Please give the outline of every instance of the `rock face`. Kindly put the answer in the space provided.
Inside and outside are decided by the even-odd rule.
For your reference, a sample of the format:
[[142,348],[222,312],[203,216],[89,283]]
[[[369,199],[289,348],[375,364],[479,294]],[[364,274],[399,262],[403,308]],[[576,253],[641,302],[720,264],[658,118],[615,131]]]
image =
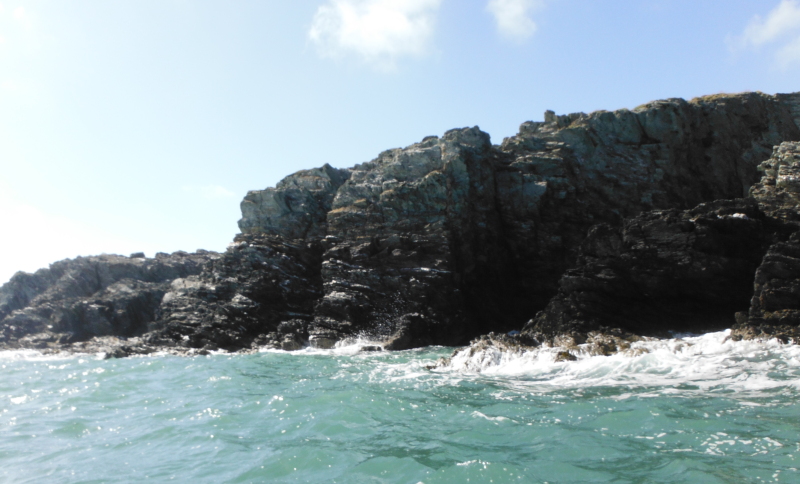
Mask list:
[[787,342],[800,343],[800,143],[786,142],[776,147],[772,157],[758,167],[765,174],[759,183],[753,186],[751,194],[763,211],[780,225],[781,231],[777,242],[769,248],[755,274],[754,292],[748,313],[737,313],[737,322],[732,333],[735,338],[777,337]]
[[[478,321],[492,309],[476,304],[481,299],[473,297],[479,279],[498,280],[504,262],[492,160],[493,152],[488,135],[475,128],[449,131],[441,139],[432,137],[408,148],[384,152],[377,159],[353,168],[350,179],[338,190],[328,217],[328,236],[325,241],[322,270],[324,296],[317,306],[314,327],[340,334],[365,332],[396,336],[389,346],[393,348],[437,342],[453,344],[477,331]],[[497,296],[490,290],[482,300],[490,305]],[[494,253],[495,264],[489,264],[485,258]]]
[[785,142],[775,148],[773,156],[757,167],[765,176],[751,188],[751,199],[721,200],[700,205],[688,211],[671,210],[646,212],[626,221],[620,231],[604,224],[593,227],[582,245],[577,267],[567,270],[560,280],[559,293],[524,328],[518,340],[530,344],[553,342],[568,335],[573,341],[582,342],[593,333],[612,330],[641,335],[662,335],[669,331],[700,331],[733,327],[732,338],[777,337],[787,342],[800,342],[800,167],[800,142]]
[[567,271],[560,280],[558,293],[541,312],[524,327],[522,335],[543,342],[567,333],[583,340],[589,332],[615,328],[638,335],[666,336],[670,331],[687,331],[698,332],[728,328],[734,323],[734,314],[747,308],[752,292],[754,274],[765,252],[769,235],[768,222],[752,198],[711,202],[686,211],[672,210],[647,212],[626,221],[620,231],[602,225],[594,227],[584,243],[578,266]]
[[327,164],[320,168],[301,171],[287,177],[277,184],[275,188],[249,192],[241,203],[242,218],[238,224],[243,234],[262,234],[281,235],[290,239],[318,238],[325,236],[326,222],[326,215],[330,210],[332,201],[337,190],[350,174],[347,170],[336,169]]
[[151,345],[236,350],[249,347],[255,342],[262,345],[272,343],[279,348],[283,341],[277,341],[281,324],[291,323],[292,333],[302,338],[312,317],[314,303],[321,297],[322,291],[319,275],[319,255],[321,251],[318,246],[292,244],[278,237],[263,235],[240,235],[226,253],[210,261],[201,273],[173,280],[164,295],[158,310],[156,323],[151,324],[152,332],[145,336],[144,341]]
[[19,272],[0,288],[0,341],[6,347],[36,347],[43,348],[88,339],[95,336],[136,336],[148,331],[171,281],[178,278],[200,273],[206,263],[219,256],[215,253],[200,251],[193,254],[178,252],[171,255],[159,254],[153,259],[107,255],[84,257],[56,262],[47,269],[42,269],[33,274]]
[[503,217],[515,267],[525,288],[521,295],[530,302],[525,311],[531,315],[543,307],[554,294],[558,279],[565,269],[575,264],[577,250],[590,227],[600,222],[619,227],[624,219],[654,209],[689,209],[703,202],[747,196],[750,186],[758,180],[757,163],[768,158],[774,145],[786,140],[796,140],[799,135],[788,104],[782,104],[777,98],[757,93],[698,98],[688,102],[678,99],[652,102],[631,110],[551,117],[551,122],[522,124],[519,135],[503,141],[501,151],[507,154],[508,166],[500,175]]
[[[326,233],[322,265],[323,297],[316,307],[312,333],[319,333],[325,343],[360,331],[389,337],[391,349],[430,343],[459,344],[481,332],[517,329],[555,295],[563,271],[577,263],[581,244],[591,226],[602,222],[618,228],[625,218],[653,209],[687,209],[701,202],[743,196],[758,178],[757,164],[768,158],[776,142],[800,138],[790,102],[758,93],[698,98],[689,102],[677,99],[649,103],[634,110],[558,116],[548,112],[544,123],[523,123],[519,134],[493,147],[487,135],[476,128],[449,131],[442,138],[430,137],[405,149],[389,150],[373,161],[351,168],[349,178],[339,187],[324,221]],[[315,234],[322,231],[322,216],[316,216]],[[266,225],[259,230],[276,233],[276,225]],[[243,231],[252,229],[248,222],[240,225]]]
[[800,343],[800,236],[800,232],[795,232],[788,241],[777,243],[770,247],[755,275],[754,292],[748,313],[737,313],[737,323],[733,328],[732,337],[748,339],[763,337],[776,337],[785,342]]
[[[478,127],[452,130],[404,148],[385,151],[373,160],[345,170],[326,166],[289,175],[274,188],[249,192],[242,203],[241,233],[225,254],[172,255],[157,260],[193,260],[196,265],[158,278],[122,275],[96,285],[44,274],[19,274],[0,290],[0,322],[7,346],[25,345],[25,335],[38,334],[51,346],[106,335],[139,338],[120,354],[138,351],[133,346],[240,350],[262,345],[294,350],[306,344],[325,348],[346,337],[364,335],[383,340],[387,350],[431,344],[461,345],[483,332],[516,330],[528,321],[522,336],[530,341],[610,327],[637,334],[656,334],[673,329],[731,326],[733,313],[748,310],[756,267],[768,277],[760,287],[773,288],[778,273],[761,263],[765,253],[787,257],[791,250],[775,244],[792,244],[790,226],[796,213],[789,163],[768,161],[760,168],[784,181],[763,182],[753,190],[756,202],[741,199],[759,179],[758,168],[781,142],[800,140],[798,95],[744,94],[656,101],[634,109],[559,116],[547,111],[544,122],[523,122],[519,133],[496,146]],[[761,303],[750,308],[748,327],[776,312]],[[96,270],[114,273],[117,259],[101,255]],[[57,274],[59,265],[82,267],[88,262],[78,259],[53,265],[47,274]],[[789,310],[788,296],[775,297]]]

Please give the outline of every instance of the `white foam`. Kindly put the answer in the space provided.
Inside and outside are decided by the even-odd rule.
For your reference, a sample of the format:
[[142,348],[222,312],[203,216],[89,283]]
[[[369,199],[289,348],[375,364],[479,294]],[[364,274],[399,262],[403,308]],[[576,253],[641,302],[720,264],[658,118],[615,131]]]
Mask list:
[[50,361],[76,359],[83,358],[88,358],[103,359],[104,354],[91,355],[83,353],[71,353],[67,352],[51,353],[46,354],[34,349],[19,349],[17,350],[6,350],[0,351],[0,361]]
[[783,345],[778,340],[762,341],[733,341],[728,338],[730,330],[720,332],[663,340],[650,340],[633,343],[630,351],[609,356],[590,356],[585,346],[571,352],[578,361],[556,362],[556,355],[567,348],[543,347],[527,351],[505,352],[493,347],[475,351],[466,348],[456,353],[443,371],[467,374],[476,374],[515,378],[526,382],[559,387],[614,386],[658,386],[665,387],[690,386],[702,391],[724,388],[729,391],[761,391],[779,388],[800,389],[800,345]]
[[358,336],[360,337],[347,338],[336,342],[333,348],[327,349],[316,348],[311,346],[307,346],[298,350],[292,351],[286,351],[278,349],[264,348],[260,349],[259,352],[280,353],[284,353],[298,355],[324,355],[339,356],[370,355],[381,354],[383,351],[361,351],[364,346],[374,346],[383,347],[384,342],[372,339],[368,337]]

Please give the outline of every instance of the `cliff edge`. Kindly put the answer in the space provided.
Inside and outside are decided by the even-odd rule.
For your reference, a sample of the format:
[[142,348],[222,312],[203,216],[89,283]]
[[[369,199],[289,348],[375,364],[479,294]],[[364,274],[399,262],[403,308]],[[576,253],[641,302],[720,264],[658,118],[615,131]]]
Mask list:
[[[63,324],[49,328],[47,308],[67,304],[37,296],[56,284],[51,277],[24,284],[31,275],[19,274],[0,289],[0,320],[6,347],[31,346],[26,337],[38,333],[39,346],[56,348],[98,336],[133,338],[120,355],[155,347],[240,350],[265,345],[294,350],[306,344],[327,348],[344,338],[366,334],[391,350],[430,344],[460,345],[481,334],[522,329],[524,344],[536,344],[568,333],[579,339],[604,327],[635,334],[662,334],[671,330],[701,330],[735,326],[742,337],[768,334],[777,317],[768,301],[780,301],[788,312],[794,270],[779,282],[766,260],[791,257],[797,207],[789,160],[800,137],[800,97],[796,94],[745,93],[651,102],[633,109],[558,116],[548,111],[543,122],[523,122],[518,134],[495,146],[478,127],[452,130],[404,148],[385,151],[374,160],[343,170],[327,165],[288,176],[273,188],[249,192],[242,203],[241,233],[224,255],[195,254],[200,268],[159,281],[142,323],[124,326],[112,322],[102,330],[70,330],[71,338],[48,336],[62,333]],[[16,323],[25,311],[38,313],[41,322],[29,332]],[[101,286],[76,295],[68,304],[100,297]],[[779,324],[796,328],[794,313],[783,312]]]

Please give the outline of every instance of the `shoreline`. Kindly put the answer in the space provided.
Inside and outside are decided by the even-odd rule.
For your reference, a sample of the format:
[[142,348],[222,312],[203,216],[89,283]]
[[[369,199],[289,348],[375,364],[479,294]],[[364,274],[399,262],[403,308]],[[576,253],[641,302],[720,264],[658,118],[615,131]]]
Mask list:
[[261,346],[294,351],[307,346],[329,349],[345,338],[364,334],[382,343],[373,349],[397,350],[434,345],[577,346],[588,342],[607,354],[622,351],[640,338],[676,331],[699,332],[731,328],[733,338],[777,338],[784,342],[800,342],[800,309],[795,288],[800,282],[800,142],[800,94],[744,93],[649,102],[635,109],[561,115],[546,111],[544,122],[523,122],[518,134],[495,146],[478,127],[451,130],[402,149],[385,150],[374,160],[346,169],[324,166],[291,174],[272,188],[250,191],[241,203],[240,233],[223,254],[205,251],[158,254],[154,257],[106,255],[63,260],[33,274],[18,273],[0,288],[0,347],[58,348],[109,346],[104,337],[134,338],[108,347],[118,357],[166,349],[172,352],[250,351]]

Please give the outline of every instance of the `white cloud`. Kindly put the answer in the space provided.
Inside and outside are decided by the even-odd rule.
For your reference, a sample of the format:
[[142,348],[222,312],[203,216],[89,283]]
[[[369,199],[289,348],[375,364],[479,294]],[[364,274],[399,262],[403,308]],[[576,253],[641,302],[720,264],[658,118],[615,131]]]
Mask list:
[[236,194],[221,186],[213,185],[209,185],[205,186],[183,186],[182,189],[185,192],[199,195],[203,198],[210,200],[215,200],[236,197]]
[[442,0],[329,0],[327,4],[320,6],[317,10],[308,33],[310,40],[316,45],[323,56],[336,57],[348,54],[354,54],[366,61],[380,68],[389,69],[393,68],[397,59],[404,57],[419,57],[428,53],[436,15]]
[[520,42],[529,38],[534,34],[537,29],[537,24],[531,19],[531,14],[544,6],[544,0],[490,0],[487,5],[487,10],[494,16],[498,29],[502,35],[512,40]]
[[793,40],[785,45],[776,52],[775,56],[776,60],[781,68],[786,69],[793,65],[800,65],[800,35]]
[[785,69],[793,65],[800,65],[800,2],[796,0],[782,0],[779,4],[767,14],[766,19],[756,14],[751,20],[741,36],[734,38],[729,38],[728,42],[733,51],[743,50],[749,48],[761,48],[769,44],[779,44],[774,54],[775,60],[780,67]]
[[24,19],[25,15],[25,11],[24,7],[21,6],[16,8],[13,12],[13,16],[16,20],[20,20]]
[[745,45],[759,46],[779,39],[787,34],[793,33],[800,29],[800,5],[797,0],[782,0],[778,6],[769,12],[766,19],[762,19],[759,15],[754,16],[750,23],[745,30],[742,40]]

